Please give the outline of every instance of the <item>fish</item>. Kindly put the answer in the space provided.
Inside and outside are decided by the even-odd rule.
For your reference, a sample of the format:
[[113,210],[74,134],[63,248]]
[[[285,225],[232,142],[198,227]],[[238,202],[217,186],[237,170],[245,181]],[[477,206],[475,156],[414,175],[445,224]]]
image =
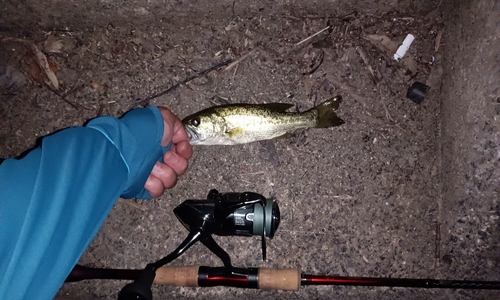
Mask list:
[[339,95],[327,100],[316,106],[304,112],[286,112],[295,105],[286,103],[250,104],[231,104],[215,106],[205,109],[184,118],[182,122],[192,145],[233,145],[249,143],[257,141],[268,140],[283,137],[298,129],[305,128],[324,128],[338,126],[345,124],[343,120],[337,116],[336,112],[343,98]]

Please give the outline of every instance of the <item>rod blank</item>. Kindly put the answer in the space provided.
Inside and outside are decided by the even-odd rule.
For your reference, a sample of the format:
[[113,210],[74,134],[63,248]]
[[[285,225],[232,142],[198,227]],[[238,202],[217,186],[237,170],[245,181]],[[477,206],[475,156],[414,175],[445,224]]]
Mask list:
[[401,287],[424,288],[434,288],[457,289],[479,289],[500,290],[500,282],[496,281],[478,281],[456,280],[445,280],[423,279],[388,278],[355,277],[331,276],[322,276],[303,274],[302,276],[301,285],[339,285],[362,286],[378,286]]

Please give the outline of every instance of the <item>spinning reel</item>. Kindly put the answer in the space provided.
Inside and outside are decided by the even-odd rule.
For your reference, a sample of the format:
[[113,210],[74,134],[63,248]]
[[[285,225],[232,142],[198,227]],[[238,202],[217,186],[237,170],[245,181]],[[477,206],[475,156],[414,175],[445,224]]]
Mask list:
[[278,204],[271,199],[267,199],[261,195],[253,192],[235,193],[220,193],[213,188],[209,193],[206,200],[186,200],[174,209],[175,215],[189,232],[188,236],[173,252],[154,263],[148,264],[139,277],[132,283],[125,286],[118,295],[118,300],[152,300],[151,286],[155,277],[157,269],[169,263],[181,255],[193,245],[199,241],[222,260],[224,266],[221,270],[222,275],[231,275],[248,272],[247,270],[233,267],[229,255],[215,241],[212,236],[214,234],[220,236],[247,236],[260,235],[262,239],[262,250],[263,260],[266,259],[266,237],[272,238],[279,225],[280,219]]

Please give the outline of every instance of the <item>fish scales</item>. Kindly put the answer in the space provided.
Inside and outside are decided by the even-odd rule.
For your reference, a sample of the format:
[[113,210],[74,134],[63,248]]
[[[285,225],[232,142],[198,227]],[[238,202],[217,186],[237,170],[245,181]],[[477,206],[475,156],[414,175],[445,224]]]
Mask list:
[[311,127],[316,125],[317,114],[313,111],[306,113],[280,113],[265,109],[260,109],[249,106],[244,106],[234,112],[227,111],[221,115],[227,124],[228,132],[235,128],[243,128],[245,132],[255,134],[261,136],[266,136],[266,134],[277,135],[279,136],[284,134],[288,131],[300,128]]

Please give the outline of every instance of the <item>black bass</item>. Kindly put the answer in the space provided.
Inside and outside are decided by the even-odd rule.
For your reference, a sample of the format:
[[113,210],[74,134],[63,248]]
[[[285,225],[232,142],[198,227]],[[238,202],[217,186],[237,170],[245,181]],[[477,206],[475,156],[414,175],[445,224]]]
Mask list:
[[344,121],[335,114],[342,100],[341,96],[336,96],[304,112],[286,112],[293,104],[278,103],[262,104],[234,104],[211,107],[184,118],[183,123],[192,145],[233,145],[271,139],[283,136],[299,128],[324,128],[342,125]]

